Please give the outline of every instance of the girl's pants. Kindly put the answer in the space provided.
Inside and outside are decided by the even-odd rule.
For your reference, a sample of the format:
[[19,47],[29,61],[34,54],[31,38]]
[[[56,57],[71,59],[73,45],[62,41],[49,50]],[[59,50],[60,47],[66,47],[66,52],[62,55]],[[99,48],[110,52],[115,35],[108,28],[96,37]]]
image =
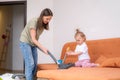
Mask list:
[[86,60],[80,60],[75,63],[75,66],[78,67],[94,67],[98,66],[98,64],[90,63],[90,60],[88,59],[84,59]]

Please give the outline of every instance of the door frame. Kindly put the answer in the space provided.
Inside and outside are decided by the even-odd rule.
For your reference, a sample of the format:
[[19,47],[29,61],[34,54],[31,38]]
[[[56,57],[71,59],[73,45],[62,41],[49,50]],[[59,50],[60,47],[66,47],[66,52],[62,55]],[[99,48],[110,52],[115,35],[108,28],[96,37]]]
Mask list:
[[13,5],[24,5],[25,6],[25,10],[24,13],[25,11],[24,16],[25,16],[24,19],[24,27],[26,25],[27,15],[27,1],[3,1],[5,2],[0,2],[0,6]]

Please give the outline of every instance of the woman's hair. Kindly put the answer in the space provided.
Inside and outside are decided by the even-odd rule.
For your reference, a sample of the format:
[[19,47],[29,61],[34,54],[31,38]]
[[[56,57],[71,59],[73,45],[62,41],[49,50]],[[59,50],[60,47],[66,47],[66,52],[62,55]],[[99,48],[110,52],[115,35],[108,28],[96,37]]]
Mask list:
[[77,37],[75,36],[80,35],[83,39],[84,37],[84,42],[86,39],[86,38],[85,34],[78,29],[76,29],[76,32],[74,37]]
[[43,29],[49,30],[49,22],[48,24],[44,24],[43,21],[43,16],[53,16],[53,15],[52,11],[48,8],[46,8],[43,10],[42,11],[38,19],[37,24],[36,30],[37,30],[41,28],[45,28]]

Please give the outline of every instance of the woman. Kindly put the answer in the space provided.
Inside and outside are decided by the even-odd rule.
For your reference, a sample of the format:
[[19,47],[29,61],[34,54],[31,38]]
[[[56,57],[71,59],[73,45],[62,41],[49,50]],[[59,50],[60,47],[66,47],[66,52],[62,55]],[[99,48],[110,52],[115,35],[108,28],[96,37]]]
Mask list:
[[22,51],[23,56],[25,63],[25,72],[26,80],[33,80],[33,76],[35,75],[37,67],[37,56],[38,58],[37,52],[37,48],[41,49],[46,55],[48,50],[39,42],[38,41],[39,36],[41,35],[44,30],[49,30],[49,23],[53,15],[52,11],[49,9],[47,8],[43,10],[40,15],[39,18],[35,18],[28,22],[21,34],[20,39],[20,47]]

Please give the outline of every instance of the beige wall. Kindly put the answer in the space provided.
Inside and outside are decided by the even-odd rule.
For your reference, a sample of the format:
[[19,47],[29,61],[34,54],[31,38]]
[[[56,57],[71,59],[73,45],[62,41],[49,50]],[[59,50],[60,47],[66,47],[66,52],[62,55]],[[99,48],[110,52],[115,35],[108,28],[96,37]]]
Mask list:
[[[4,40],[1,38],[2,34],[5,34],[6,33],[6,29],[12,22],[12,7],[8,6],[0,6],[0,46],[1,44],[0,51],[0,56],[2,53],[2,49],[4,44]],[[9,52],[8,54],[7,52],[8,56],[11,54],[11,45],[10,43],[8,47],[9,47],[8,53]],[[2,68],[5,68],[6,64],[5,63],[1,65],[5,67]],[[9,56],[6,61],[6,62],[11,60],[9,58]],[[10,63],[10,62],[9,61],[9,63]]]

